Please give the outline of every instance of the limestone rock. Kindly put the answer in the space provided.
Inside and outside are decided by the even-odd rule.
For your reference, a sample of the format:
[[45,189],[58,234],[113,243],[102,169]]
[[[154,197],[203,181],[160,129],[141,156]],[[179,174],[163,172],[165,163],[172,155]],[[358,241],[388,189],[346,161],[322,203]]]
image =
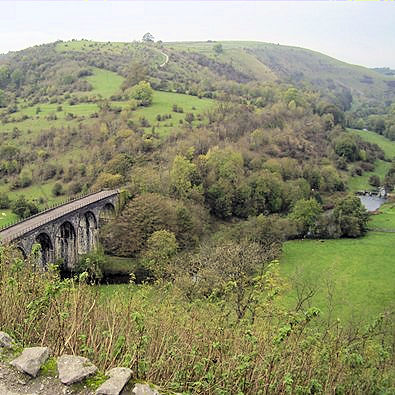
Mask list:
[[13,344],[13,340],[7,333],[0,331],[0,348],[12,348]]
[[49,356],[49,351],[48,347],[33,347],[29,348],[25,348],[20,356],[15,359],[11,361],[11,365],[15,367],[20,371],[27,373],[31,376],[36,377],[41,367],[48,358]]
[[96,391],[96,395],[119,395],[122,390],[129,380],[130,380],[132,373],[131,369],[121,367],[115,368],[108,371],[106,374],[110,378],[102,384]]
[[145,384],[137,383],[137,385],[136,383],[132,392],[137,395],[160,395],[160,393],[156,390],[152,388],[147,384]]
[[93,374],[97,371],[97,367],[92,364],[87,358],[79,356],[67,355],[63,355],[57,359],[57,363],[60,381],[64,384],[69,385],[81,381],[87,377]]

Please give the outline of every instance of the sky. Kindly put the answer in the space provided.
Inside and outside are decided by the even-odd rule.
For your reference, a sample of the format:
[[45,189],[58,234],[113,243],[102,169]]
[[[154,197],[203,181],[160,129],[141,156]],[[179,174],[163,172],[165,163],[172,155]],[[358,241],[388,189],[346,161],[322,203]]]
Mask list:
[[135,1],[117,0],[19,1],[0,0],[0,53],[22,49],[33,45],[62,40],[79,39],[83,38],[101,41],[129,41],[138,40],[147,32],[152,33],[156,39],[164,41],[240,40],[262,41],[302,47],[318,51],[350,63],[371,67],[390,67],[395,69],[395,1],[239,1],[157,0]]

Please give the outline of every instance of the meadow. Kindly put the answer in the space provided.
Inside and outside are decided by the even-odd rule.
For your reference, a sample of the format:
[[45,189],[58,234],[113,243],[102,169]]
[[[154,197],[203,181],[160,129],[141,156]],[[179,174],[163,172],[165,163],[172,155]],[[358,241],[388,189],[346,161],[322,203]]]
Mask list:
[[[285,304],[290,307],[296,305],[297,293],[304,286],[315,291],[310,303],[322,309],[326,315],[331,314],[344,320],[359,319],[363,321],[371,319],[385,311],[393,310],[395,306],[395,270],[393,252],[395,241],[395,233],[376,232],[370,231],[366,236],[357,239],[317,240],[300,240],[288,241],[284,245],[280,268],[282,273],[288,280],[290,289],[285,298]],[[380,213],[371,217],[369,228],[378,228],[395,229],[395,209],[393,204],[386,204],[380,209]]]
[[363,130],[347,129],[349,133],[359,136],[364,140],[368,142],[376,144],[384,151],[385,155],[386,161],[380,160],[375,160],[375,167],[374,171],[370,172],[365,172],[360,176],[348,177],[348,184],[349,190],[353,192],[363,190],[368,190],[373,189],[369,183],[370,176],[374,175],[378,175],[382,181],[391,166],[390,160],[395,159],[395,142],[390,140],[385,137],[378,134],[374,132]]
[[355,135],[359,136],[366,141],[377,144],[382,148],[385,153],[386,157],[391,160],[395,157],[395,142],[390,140],[383,136],[371,131],[363,130],[352,129],[348,129],[349,132]]

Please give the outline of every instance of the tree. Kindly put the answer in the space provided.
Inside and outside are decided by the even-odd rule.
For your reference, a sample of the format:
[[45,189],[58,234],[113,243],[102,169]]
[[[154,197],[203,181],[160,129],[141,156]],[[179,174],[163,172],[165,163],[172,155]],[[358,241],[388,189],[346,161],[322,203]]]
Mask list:
[[130,97],[138,101],[139,105],[144,106],[148,106],[152,103],[153,91],[149,82],[143,81],[141,81],[136,85],[131,88],[130,93]]
[[154,42],[154,36],[150,33],[148,32],[144,34],[142,40],[144,42],[148,42],[146,43],[150,42],[148,43]]
[[359,237],[366,233],[369,216],[367,211],[361,203],[360,199],[356,196],[351,195],[341,200],[338,204],[336,204],[334,211],[334,215],[337,222],[340,226],[341,236],[348,237]]
[[374,187],[380,187],[381,183],[380,177],[379,176],[374,174],[369,177],[369,184]]
[[59,196],[64,194],[63,185],[61,183],[57,182],[56,182],[53,187],[52,190],[52,194],[55,196]]
[[308,234],[312,227],[316,223],[317,219],[322,212],[322,207],[315,199],[311,198],[309,199],[302,199],[296,202],[290,214],[290,219],[296,222],[297,225],[301,234],[304,235]]
[[194,182],[197,178],[197,168],[195,164],[190,162],[188,159],[181,155],[177,155],[174,159],[170,174],[171,182],[171,188],[174,196],[183,199],[188,198],[190,194],[194,184]]
[[264,281],[270,267],[269,262],[272,258],[272,254],[265,252],[258,243],[243,241],[239,242],[229,241],[215,245],[203,245],[198,253],[191,254],[187,257],[188,265],[185,265],[185,256],[177,262],[175,279],[176,285],[189,300],[212,297],[221,298],[226,302],[223,306],[236,316],[238,320],[248,317],[251,321],[254,319],[255,311],[261,300],[262,293],[265,289],[269,290],[275,282],[273,277],[268,282]]
[[177,242],[181,247],[194,246],[196,242],[197,236],[201,232],[199,223],[195,216],[191,215],[186,207],[181,203],[154,193],[145,193],[136,197],[127,204],[119,217],[115,220],[104,226],[101,233],[102,242],[106,251],[119,256],[126,256],[137,257],[145,250],[147,241],[154,232],[165,229],[175,234]]
[[121,88],[124,90],[138,84],[140,82],[146,79],[148,73],[146,65],[139,61],[136,60],[132,62],[128,68],[128,73],[126,78],[122,84]]
[[169,266],[177,251],[178,245],[175,234],[165,229],[164,230],[154,231],[148,239],[146,245],[146,249],[143,255],[146,267],[154,274],[156,278],[165,278],[169,270]]
[[6,107],[5,100],[5,96],[4,91],[0,89],[0,108],[2,107]]
[[218,55],[221,55],[219,54],[223,53],[223,47],[221,43],[218,43],[214,45],[213,48],[214,52]]
[[16,200],[11,204],[12,212],[19,216],[21,218],[26,218],[30,216],[38,213],[38,207],[33,202],[29,201],[27,201],[25,197],[21,194],[17,200]]
[[7,194],[4,193],[0,193],[0,209],[6,209],[10,208],[10,203],[11,203],[9,198]]
[[257,215],[265,212],[270,213],[279,212],[283,205],[284,200],[283,198],[284,182],[279,174],[273,173],[265,169],[257,173],[253,174],[249,179],[248,182],[252,190],[251,202]]
[[193,113],[187,113],[185,117],[186,122],[190,124],[195,120],[195,117]]
[[351,162],[355,161],[359,159],[359,151],[358,146],[355,140],[354,136],[344,134],[344,135],[339,138],[335,141],[335,150],[336,154],[342,157],[346,158],[347,161]]
[[110,188],[114,188],[118,186],[123,182],[123,178],[122,175],[118,174],[112,174],[104,172],[97,177],[94,187],[96,189]]

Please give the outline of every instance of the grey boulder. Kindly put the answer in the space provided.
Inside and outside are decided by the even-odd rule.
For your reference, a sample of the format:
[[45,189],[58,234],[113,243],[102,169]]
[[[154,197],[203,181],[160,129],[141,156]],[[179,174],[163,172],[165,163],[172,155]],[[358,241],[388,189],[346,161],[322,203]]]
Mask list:
[[97,367],[90,362],[87,358],[79,356],[67,355],[63,355],[57,359],[57,363],[59,378],[62,383],[68,385],[81,381],[87,377],[93,374],[97,371]]
[[48,347],[31,347],[29,348],[25,348],[20,356],[13,360],[10,364],[19,370],[19,371],[27,373],[31,376],[36,377],[41,367],[49,357],[49,351]]
[[12,348],[13,344],[13,339],[6,333],[2,331],[0,331],[0,348]]
[[132,392],[137,395],[160,395],[160,393],[156,390],[152,388],[147,384],[136,383],[134,388]]
[[122,390],[127,383],[130,379],[132,375],[131,369],[122,367],[117,367],[119,368],[114,368],[108,371],[106,374],[110,378],[102,384],[96,391],[96,395],[119,395]]

